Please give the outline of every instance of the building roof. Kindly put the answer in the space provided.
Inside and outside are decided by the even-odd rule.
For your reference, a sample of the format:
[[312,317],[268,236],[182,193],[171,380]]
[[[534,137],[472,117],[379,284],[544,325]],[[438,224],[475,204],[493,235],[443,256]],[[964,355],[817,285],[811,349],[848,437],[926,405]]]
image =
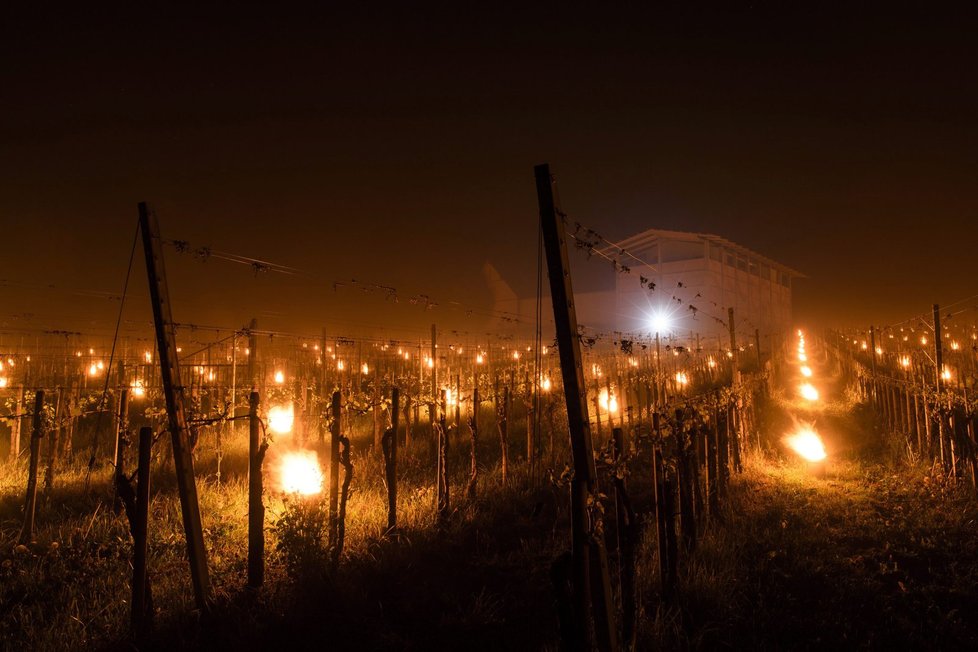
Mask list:
[[[608,254],[615,253],[615,249],[626,250],[634,255],[634,252],[655,244],[660,240],[701,240],[751,258],[778,270],[794,278],[807,278],[805,274],[725,238],[712,234],[655,229],[649,229],[614,243],[615,247],[607,247],[603,251]],[[655,267],[654,261],[646,261],[651,267]]]

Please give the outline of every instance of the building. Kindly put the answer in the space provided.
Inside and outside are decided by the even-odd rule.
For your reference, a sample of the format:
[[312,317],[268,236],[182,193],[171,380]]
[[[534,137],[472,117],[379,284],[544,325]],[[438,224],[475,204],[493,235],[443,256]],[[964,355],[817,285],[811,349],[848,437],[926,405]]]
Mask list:
[[[594,252],[591,263],[574,265],[575,302],[579,324],[598,331],[632,333],[661,333],[683,338],[693,335],[727,338],[728,308],[734,308],[736,331],[752,338],[756,330],[765,336],[785,332],[792,325],[792,289],[795,279],[805,277],[801,273],[756,252],[716,235],[653,229],[649,229]],[[493,270],[486,274],[496,300],[496,308],[519,316],[520,322],[532,324],[535,304],[532,299],[519,299]],[[545,323],[553,323],[549,300],[545,299]],[[619,271],[615,272],[608,259],[618,262]]]
[[[724,332],[729,308],[733,307],[738,332],[759,330],[763,334],[784,332],[792,325],[792,288],[794,280],[805,275],[763,255],[717,235],[650,229],[615,243],[615,248],[605,248],[601,253],[615,258],[630,271],[615,274],[613,296],[614,311],[612,321],[595,313],[578,315],[582,322],[592,321],[606,329],[614,322],[617,331],[652,331],[663,328],[677,334],[695,333],[708,336]],[[595,300],[583,301],[585,307]]]

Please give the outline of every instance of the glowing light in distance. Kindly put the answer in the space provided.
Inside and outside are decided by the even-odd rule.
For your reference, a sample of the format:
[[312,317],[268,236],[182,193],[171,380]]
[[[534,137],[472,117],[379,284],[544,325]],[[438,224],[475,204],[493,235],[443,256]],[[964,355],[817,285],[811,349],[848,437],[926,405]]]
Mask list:
[[150,351],[146,351],[145,353],[144,351],[144,358],[147,363],[152,363],[152,354]]
[[324,480],[316,455],[314,451],[295,451],[284,454],[281,461],[280,472],[281,487],[283,492],[304,495],[313,495],[322,492]]
[[950,380],[952,376],[950,369],[946,366],[944,366],[941,375],[944,380]]
[[954,350],[959,350],[960,348],[960,344],[956,341],[952,341],[950,344],[951,349]]
[[515,360],[519,360],[520,356],[520,354],[518,351],[514,351],[512,355],[513,359]]
[[89,376],[94,376],[98,375],[99,371],[99,367],[94,363],[90,365],[88,372]]
[[269,428],[274,432],[278,434],[287,434],[292,431],[294,423],[294,406],[290,403],[287,405],[279,405],[271,407],[268,412],[268,420]]
[[368,375],[370,370],[369,371],[369,366],[367,363],[363,363],[361,369],[361,373],[364,375]]
[[434,368],[434,359],[430,357],[429,357],[427,358],[426,359],[426,364],[428,368]]
[[337,370],[342,372],[345,368],[345,364],[343,360],[338,360],[337,363]]
[[903,355],[905,356],[901,356],[900,361],[901,366],[905,368],[909,367],[911,363],[911,360],[909,356]]
[[868,348],[868,344],[864,341],[860,344],[862,350],[867,350]]
[[797,453],[806,460],[812,462],[819,462],[826,459],[827,455],[823,443],[818,435],[811,426],[805,425],[800,428],[797,432],[785,438],[785,442]]
[[882,355],[883,351],[881,347],[876,347],[875,349],[875,353],[878,355]]
[[812,377],[813,373],[811,369],[811,368],[806,365],[800,368],[800,371],[803,377],[809,378]]
[[800,362],[807,362],[807,355],[804,353],[798,353],[798,358]]
[[552,383],[550,377],[543,377],[540,383],[541,390],[545,392],[549,392],[552,387]]
[[819,393],[817,389],[810,383],[803,383],[799,388],[799,392],[803,398],[809,401],[817,401],[819,398]]
[[276,384],[284,384],[285,380],[284,372],[280,370],[276,370],[274,374],[274,380]]
[[707,363],[708,367],[712,369],[716,367],[716,362],[713,357],[709,357]]
[[921,344],[922,345],[926,345],[928,342],[928,340],[926,336],[921,336],[920,340]]
[[8,386],[8,379],[5,377],[0,377],[0,388],[4,388]]
[[677,384],[681,386],[686,386],[689,381],[687,374],[685,372],[679,371],[675,376]]

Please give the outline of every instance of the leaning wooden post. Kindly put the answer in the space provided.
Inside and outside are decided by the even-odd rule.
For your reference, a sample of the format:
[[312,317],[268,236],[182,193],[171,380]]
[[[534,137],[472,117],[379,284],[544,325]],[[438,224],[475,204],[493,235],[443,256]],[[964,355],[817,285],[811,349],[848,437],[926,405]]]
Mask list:
[[171,307],[162,253],[162,246],[156,217],[144,202],[139,204],[139,215],[156,331],[159,359],[172,443],[177,485],[180,500],[192,580],[197,606],[202,611],[209,611],[211,599],[207,560],[186,417],[183,400],[183,389],[176,346]]
[[35,393],[35,401],[32,419],[32,430],[30,448],[29,470],[25,506],[24,522],[20,537],[20,543],[25,544],[33,539],[37,489],[37,480],[40,451],[40,441],[43,436],[43,429],[44,391],[39,389]]
[[150,473],[153,432],[151,427],[142,427],[139,433],[137,479],[135,512],[132,527],[132,532],[134,545],[131,614],[131,622],[133,633],[140,639],[144,637],[152,620],[151,595],[149,588],[147,571],[148,535],[148,523],[150,496]]
[[338,531],[339,468],[340,456],[341,418],[341,396],[340,391],[335,391],[332,396],[331,409],[332,419],[330,429],[330,442],[329,505],[329,528],[331,545],[337,541]]
[[264,454],[267,447],[261,443],[261,424],[259,416],[260,395],[258,391],[251,390],[249,401],[249,480],[248,503],[248,587],[255,588],[262,586],[264,578],[264,517],[262,469]]
[[[567,412],[574,471],[571,488],[572,552],[574,567],[574,600],[578,642],[584,649],[592,646],[588,624],[589,616],[593,618],[595,637],[594,644],[601,650],[618,650],[617,629],[614,625],[613,600],[605,546],[600,534],[603,530],[590,522],[588,502],[597,498],[598,486],[592,445],[577,321],[563,223],[556,211],[549,165],[543,164],[535,167],[536,186],[546,255]],[[597,571],[597,577],[592,578],[592,570]]]

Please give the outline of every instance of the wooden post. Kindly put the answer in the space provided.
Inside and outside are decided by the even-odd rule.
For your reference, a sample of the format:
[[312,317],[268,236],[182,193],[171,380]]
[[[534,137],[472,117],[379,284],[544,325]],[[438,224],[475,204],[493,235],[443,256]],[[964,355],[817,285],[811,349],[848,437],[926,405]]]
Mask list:
[[115,443],[114,448],[113,458],[117,473],[121,472],[122,466],[123,451],[121,443],[126,436],[128,428],[129,388],[123,388],[120,392],[117,418]]
[[469,425],[471,434],[470,445],[470,475],[466,493],[470,500],[475,499],[478,475],[477,456],[478,426],[478,420],[480,404],[480,400],[478,382],[478,371],[475,371],[473,381],[472,416]]
[[67,399],[66,392],[63,388],[59,387],[56,391],[54,405],[55,422],[53,426],[50,430],[47,445],[47,458],[44,481],[44,487],[45,495],[49,494],[53,488],[55,471],[58,457],[59,436],[63,428],[62,424],[65,418],[65,404]]
[[[627,649],[633,649],[636,629],[636,606],[634,540],[635,520],[627,494],[624,473],[616,473],[614,481],[616,518],[616,530],[618,539],[619,569],[619,580],[622,614],[622,639]],[[616,465],[624,465],[624,435],[621,427],[612,430],[613,456]]]
[[338,532],[339,471],[340,455],[341,420],[341,396],[340,391],[335,391],[332,396],[331,407],[332,420],[330,430],[331,435],[330,442],[329,494],[329,520],[330,544],[337,542]]
[[17,391],[14,407],[14,418],[11,424],[11,428],[10,449],[8,458],[11,462],[16,461],[20,453],[20,444],[23,419],[21,413],[23,409],[25,390],[24,385],[21,385]]
[[[672,515],[666,497],[665,473],[662,455],[658,443],[653,447],[653,481],[655,493],[655,510],[659,565],[661,588],[663,594],[667,599],[672,593],[669,552],[666,528]],[[658,423],[658,413],[652,417],[654,422]]]
[[399,416],[399,389],[395,386],[391,391],[391,417],[392,425],[385,433],[382,443],[382,448],[385,461],[385,474],[388,496],[388,531],[396,529],[397,517],[397,431]]
[[[574,474],[571,484],[572,554],[574,565],[574,593],[578,640],[584,649],[592,646],[588,625],[589,615],[593,618],[595,636],[592,644],[602,650],[618,650],[617,629],[614,625],[613,601],[605,547],[600,537],[591,535],[596,529],[590,521],[587,503],[598,495],[598,484],[594,461],[575,306],[564,232],[565,227],[556,210],[549,165],[543,164],[535,167],[535,176],[552,299],[574,467]],[[597,570],[597,577],[592,577],[592,570]]]
[[210,611],[210,583],[193,464],[183,400],[183,388],[179,368],[170,302],[156,215],[150,212],[146,203],[139,203],[139,214],[153,310],[162,380],[171,435],[178,492],[180,497],[190,568],[196,603],[200,611]]
[[43,436],[44,391],[39,389],[35,393],[34,411],[32,417],[32,428],[28,479],[25,506],[24,522],[20,537],[20,544],[28,543],[33,540],[37,487],[37,480],[40,450],[40,441]]
[[448,516],[450,509],[449,480],[447,467],[448,463],[448,444],[446,418],[447,410],[447,399],[450,389],[444,389],[441,393],[441,405],[440,416],[437,429],[437,509],[439,519],[443,519]]
[[500,413],[497,417],[497,426],[499,431],[500,441],[500,446],[501,482],[504,487],[507,483],[508,469],[508,428],[509,416],[510,394],[510,388],[506,385],[504,392]]
[[142,427],[139,432],[137,477],[135,513],[132,525],[133,545],[133,567],[131,617],[132,631],[139,640],[145,636],[152,619],[151,598],[147,573],[148,535],[148,522],[150,498],[150,473],[153,433],[151,427]]
[[934,339],[936,374],[936,387],[939,397],[943,389],[944,385],[942,373],[943,373],[943,357],[942,336],[939,306],[938,304],[933,304],[933,317]]
[[261,443],[261,426],[259,415],[260,396],[258,391],[252,390],[249,399],[249,468],[248,515],[248,587],[255,588],[262,586],[264,578],[264,516],[262,467],[266,447]]

